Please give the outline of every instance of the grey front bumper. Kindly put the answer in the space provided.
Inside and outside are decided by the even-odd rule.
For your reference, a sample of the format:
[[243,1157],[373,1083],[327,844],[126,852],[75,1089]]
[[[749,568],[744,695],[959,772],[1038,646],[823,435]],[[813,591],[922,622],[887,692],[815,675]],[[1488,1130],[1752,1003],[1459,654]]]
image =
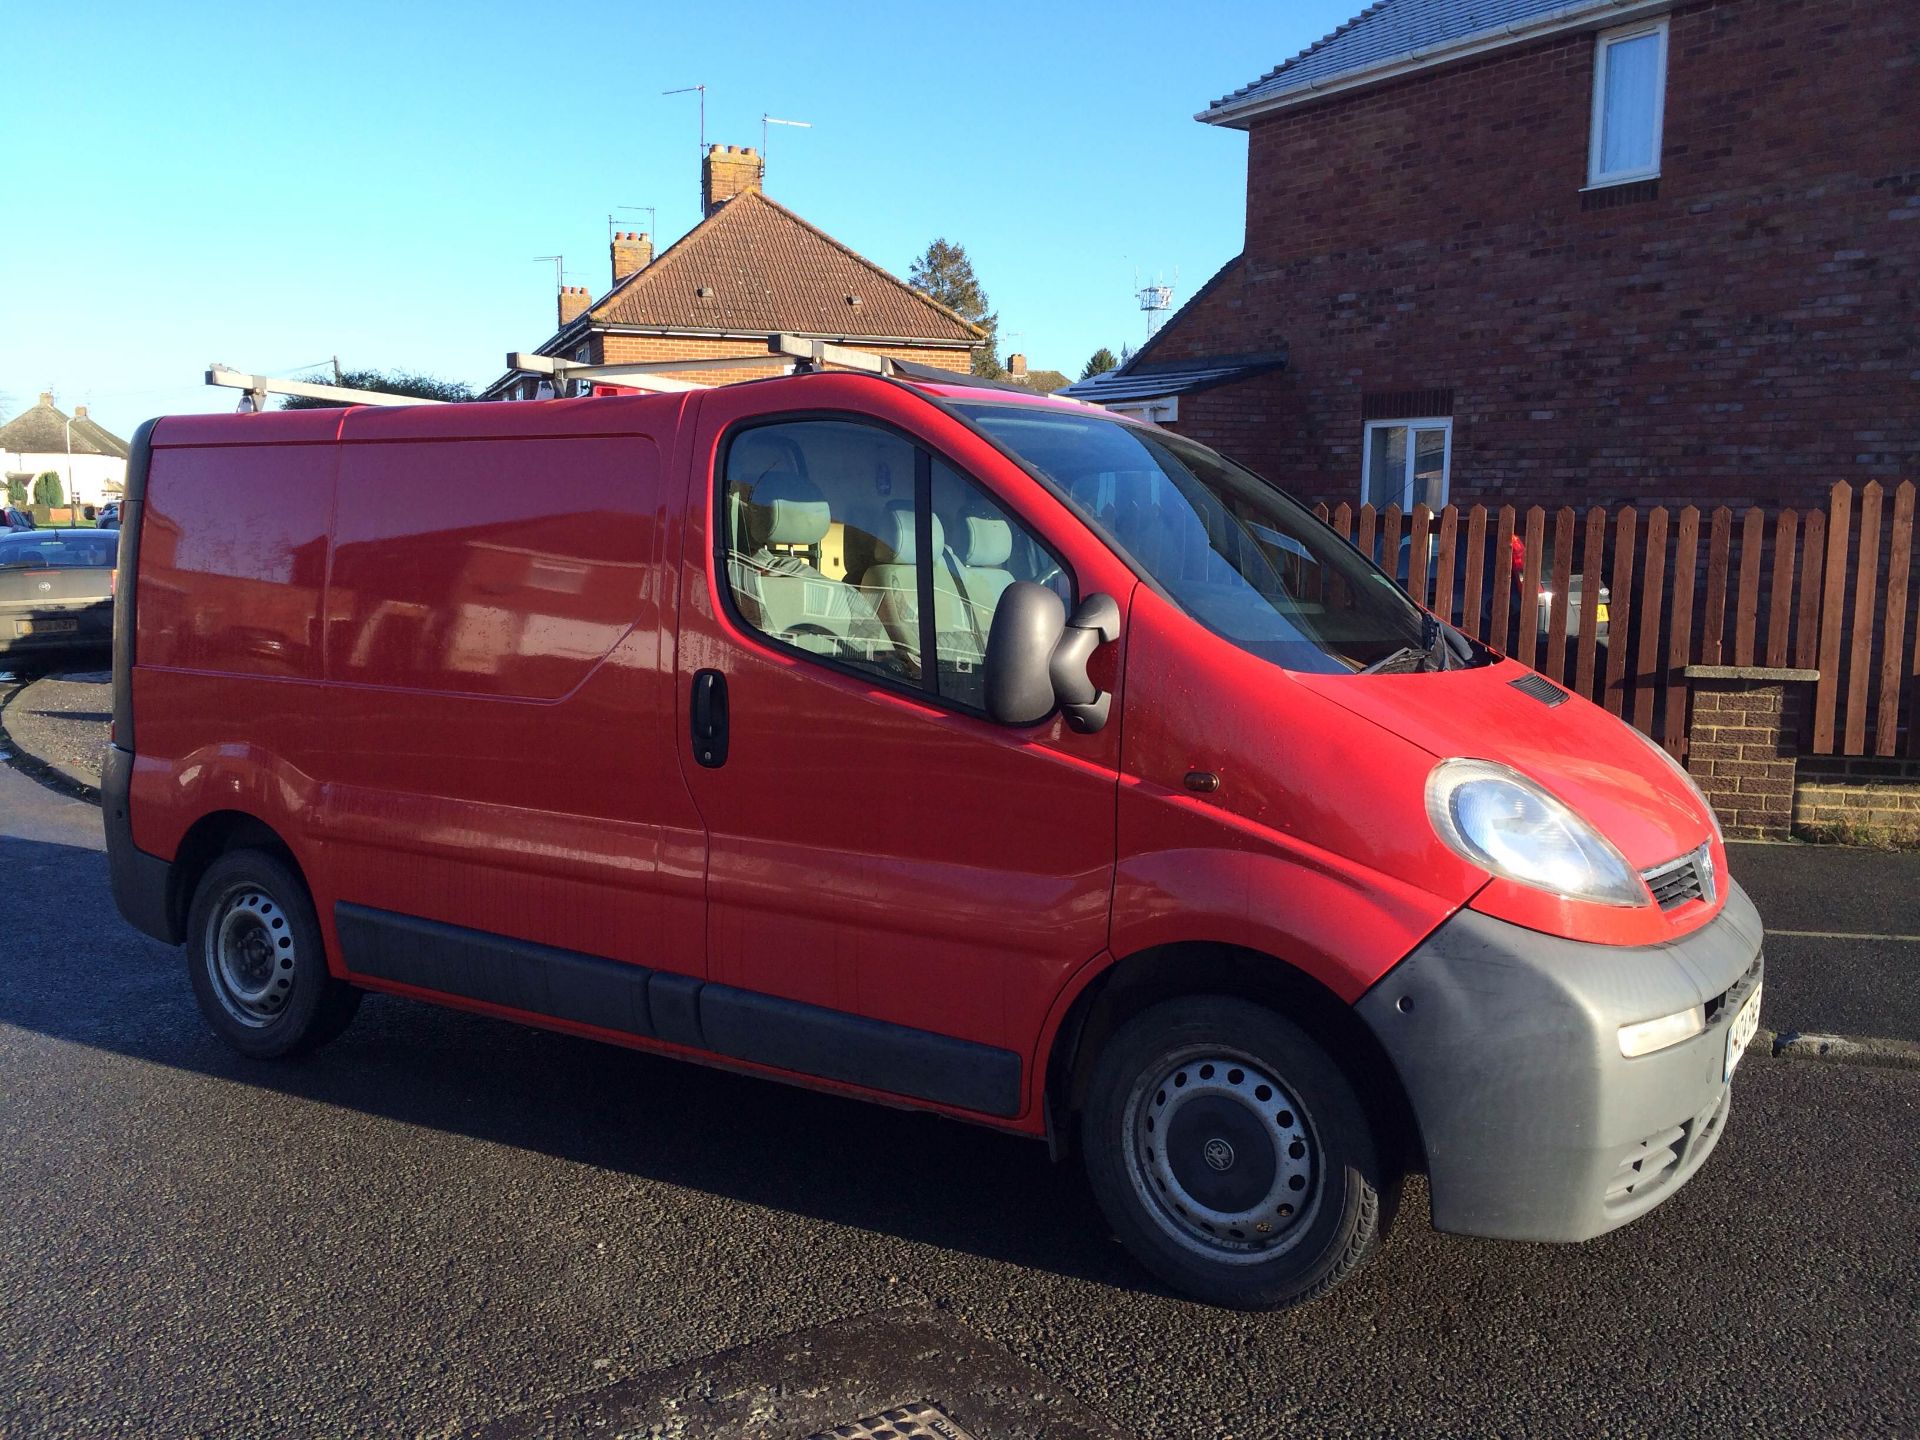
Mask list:
[[[1596,1236],[1641,1215],[1677,1190],[1702,1164],[1724,1130],[1730,1087],[1722,1078],[1728,1026],[1763,974],[1761,922],[1745,891],[1729,880],[1726,905],[1712,922],[1677,942],[1647,947],[1604,946],[1546,936],[1468,910],[1457,914],[1368,992],[1356,1007],[1395,1064],[1421,1131],[1429,1170],[1433,1224],[1443,1231],[1523,1240],[1576,1241]],[[1618,1028],[1699,1004],[1710,1009],[1705,1033],[1653,1054],[1629,1059],[1619,1053]]]

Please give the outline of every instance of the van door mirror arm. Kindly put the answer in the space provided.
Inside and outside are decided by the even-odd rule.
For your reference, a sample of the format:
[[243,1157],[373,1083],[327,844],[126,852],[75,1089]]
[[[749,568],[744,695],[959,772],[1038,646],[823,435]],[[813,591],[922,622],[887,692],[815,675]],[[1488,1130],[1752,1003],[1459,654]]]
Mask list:
[[1087,663],[1098,646],[1118,640],[1120,632],[1120,610],[1117,602],[1111,594],[1097,593],[1087,596],[1066,621],[1064,630],[1049,659],[1049,674],[1052,686],[1070,726],[1083,734],[1098,731],[1107,723],[1111,704],[1111,693],[1100,691],[1087,675]]

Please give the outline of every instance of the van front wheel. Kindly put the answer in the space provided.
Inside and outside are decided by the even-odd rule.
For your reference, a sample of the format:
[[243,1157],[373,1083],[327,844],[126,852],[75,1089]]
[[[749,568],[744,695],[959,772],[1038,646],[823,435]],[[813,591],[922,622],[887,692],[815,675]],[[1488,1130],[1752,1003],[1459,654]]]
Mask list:
[[361,992],[330,976],[315,911],[302,881],[284,861],[266,851],[249,849],[227,853],[211,865],[197,887],[189,915],[186,949],[189,975],[198,1003],[211,1028],[233,1048],[253,1058],[276,1058],[309,1051],[343,1032],[358,1007]]
[[1300,1303],[1326,1292],[1364,1264],[1380,1243],[1393,1190],[1366,1109],[1341,1070],[1318,1043],[1285,1018],[1248,1001],[1222,996],[1193,996],[1156,1004],[1114,1033],[1097,1058],[1081,1126],[1087,1169],[1101,1208],[1125,1245],[1146,1268],[1178,1291],[1217,1304],[1255,1310]]

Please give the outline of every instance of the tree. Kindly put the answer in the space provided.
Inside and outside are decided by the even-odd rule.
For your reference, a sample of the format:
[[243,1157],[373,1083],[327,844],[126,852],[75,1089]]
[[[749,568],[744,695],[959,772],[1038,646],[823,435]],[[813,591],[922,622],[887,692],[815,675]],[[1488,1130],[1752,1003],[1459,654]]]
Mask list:
[[1081,374],[1080,379],[1085,380],[1117,368],[1121,362],[1108,347],[1101,346],[1089,359]]
[[32,489],[33,503],[37,506],[58,507],[65,503],[64,490],[58,472],[48,471],[42,473],[34,480]]
[[1001,379],[1006,374],[997,357],[997,313],[990,309],[988,298],[977,278],[964,248],[941,237],[933,240],[924,254],[913,262],[908,275],[909,283],[942,305],[985,330],[985,342],[974,351],[972,374],[986,378]]
[[23,507],[29,504],[28,476],[16,474],[8,477],[6,483],[7,503],[12,506]]
[[[389,372],[369,369],[344,372],[330,382],[339,386],[461,404],[475,398],[472,388],[463,382],[452,381],[416,372],[398,370]],[[281,402],[281,409],[296,410],[338,407],[342,402],[298,396],[284,396]]]

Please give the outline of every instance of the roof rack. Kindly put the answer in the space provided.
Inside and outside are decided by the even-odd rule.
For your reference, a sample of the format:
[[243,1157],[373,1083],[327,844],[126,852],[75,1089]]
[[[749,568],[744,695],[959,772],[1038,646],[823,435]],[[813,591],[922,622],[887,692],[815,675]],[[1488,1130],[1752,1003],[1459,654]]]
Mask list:
[[393,406],[448,403],[431,399],[239,372],[215,362],[206,370],[205,381],[208,385],[240,389],[246,392],[238,407],[241,414],[263,410],[269,393],[333,401],[346,405]]
[[893,374],[895,362],[886,356],[824,340],[782,333],[767,336],[767,355],[731,355],[634,362],[593,363],[518,351],[506,355],[508,370],[543,377],[540,398],[550,398],[564,385],[616,384],[656,392],[677,392],[712,387],[678,378],[672,372],[695,370],[764,369],[770,357],[787,360],[789,373],[807,373],[833,367],[883,375]]
[[[610,384],[657,393],[674,393],[712,388],[704,384],[679,378],[672,371],[765,368],[769,359],[759,355],[732,355],[637,362],[600,364],[516,351],[505,357],[510,370],[542,377],[537,398],[554,398],[563,385],[575,384],[577,393],[589,393],[592,384]],[[767,355],[786,360],[789,373],[817,373],[832,367],[883,376],[994,386],[992,382],[817,338],[781,333],[767,337]],[[298,396],[349,405],[394,406],[449,403],[438,400],[240,372],[216,363],[206,370],[206,384],[244,390],[240,413],[263,411],[269,394]]]

